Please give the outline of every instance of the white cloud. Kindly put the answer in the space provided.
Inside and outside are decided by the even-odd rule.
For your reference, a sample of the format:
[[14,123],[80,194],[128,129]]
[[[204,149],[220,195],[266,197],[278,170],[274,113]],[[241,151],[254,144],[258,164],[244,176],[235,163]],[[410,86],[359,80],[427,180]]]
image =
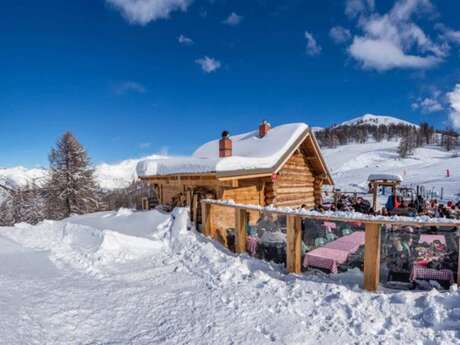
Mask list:
[[183,45],[189,46],[194,44],[194,42],[191,38],[184,36],[186,35],[181,34],[177,39],[180,44]]
[[145,93],[146,91],[145,86],[137,82],[131,81],[126,81],[119,84],[115,85],[114,84],[113,90],[115,94],[119,95],[123,95],[131,92],[138,93]]
[[438,100],[434,98],[427,97],[425,98],[419,98],[414,102],[412,103],[411,108],[415,110],[419,110],[423,113],[430,113],[439,112],[443,110],[443,106],[442,105]]
[[143,142],[145,143],[140,143],[139,146],[140,149],[146,149],[151,147],[151,143],[149,142]]
[[236,25],[240,24],[244,17],[240,16],[234,12],[232,12],[222,23],[232,26],[236,26]]
[[307,31],[305,31],[305,39],[307,40],[307,44],[306,49],[307,55],[313,56],[318,55],[320,54],[322,49],[321,47],[317,42],[311,33]]
[[203,71],[207,73],[211,73],[215,71],[221,67],[221,62],[213,58],[211,58],[207,56],[204,57],[196,60],[195,61],[196,63],[200,65]]
[[345,12],[348,17],[353,18],[364,13],[366,13],[370,11],[373,11],[375,6],[374,0],[347,0],[345,3]]
[[341,43],[347,42],[351,38],[351,34],[350,30],[340,26],[335,26],[330,29],[329,34],[330,38],[336,43],[340,44]]
[[170,14],[175,11],[186,11],[193,0],[106,0],[107,3],[118,9],[129,22],[135,24],[145,25],[152,21],[160,19],[169,18]]
[[396,68],[405,68],[424,69],[432,67],[442,62],[448,51],[448,46],[444,43],[434,43],[418,25],[413,22],[411,18],[417,13],[434,11],[429,0],[398,0],[388,13],[381,15],[376,13],[362,14],[358,21],[358,27],[362,32],[360,36],[355,36],[348,50],[349,54],[361,63],[362,67],[383,71]]
[[456,44],[460,44],[460,30],[458,31],[452,29],[448,27],[443,24],[437,24],[435,28],[441,31],[441,36],[447,41],[452,42]]
[[456,85],[453,91],[448,93],[447,96],[451,109],[451,111],[449,115],[450,120],[455,128],[460,128],[460,84],[456,84]]

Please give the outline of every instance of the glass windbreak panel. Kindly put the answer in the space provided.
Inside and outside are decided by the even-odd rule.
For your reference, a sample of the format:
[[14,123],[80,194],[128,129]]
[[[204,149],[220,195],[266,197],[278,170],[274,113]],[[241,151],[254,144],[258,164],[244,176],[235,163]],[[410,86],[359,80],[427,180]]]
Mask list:
[[349,269],[363,269],[364,247],[364,224],[358,223],[349,223],[339,222],[321,221],[310,219],[303,219],[302,224],[302,265],[304,270],[311,269],[316,269],[328,273],[336,273],[345,271]]
[[280,264],[286,264],[286,216],[267,213],[262,213],[256,221],[250,221],[247,227],[248,236],[247,241],[247,250],[249,254],[263,260],[274,262]]
[[382,233],[381,250],[381,280],[388,288],[429,290],[433,288],[440,289],[446,289],[456,281],[458,269],[458,249],[459,239],[457,229],[441,228],[418,228],[407,226],[388,225],[383,227]]

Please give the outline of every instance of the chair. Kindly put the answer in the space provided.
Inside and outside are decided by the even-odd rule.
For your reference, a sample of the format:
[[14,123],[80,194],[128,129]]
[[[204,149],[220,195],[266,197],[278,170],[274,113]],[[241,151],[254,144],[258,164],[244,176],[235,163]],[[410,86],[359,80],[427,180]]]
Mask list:
[[333,233],[328,232],[327,231],[326,236],[327,241],[332,241],[336,239],[338,237]]
[[343,228],[342,230],[342,234],[343,236],[350,235],[352,232],[352,230],[348,228]]
[[315,239],[314,244],[315,242],[315,247],[320,247],[326,244],[326,239],[322,237],[319,237]]

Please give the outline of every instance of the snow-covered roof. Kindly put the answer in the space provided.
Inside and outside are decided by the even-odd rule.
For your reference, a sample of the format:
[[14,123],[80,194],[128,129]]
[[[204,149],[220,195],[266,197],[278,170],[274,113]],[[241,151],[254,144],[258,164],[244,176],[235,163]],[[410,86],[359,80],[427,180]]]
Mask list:
[[372,174],[368,176],[368,181],[383,180],[398,182],[402,182],[403,180],[401,176],[400,175],[388,174]]
[[293,147],[306,137],[309,133],[307,124],[302,123],[290,123],[271,128],[269,132],[261,139],[257,130],[242,134],[231,136],[233,153],[231,157],[219,158],[219,140],[213,140],[203,145],[196,150],[191,157],[176,157],[165,159],[159,159],[145,160],[138,163],[137,168],[137,173],[140,177],[164,175],[191,173],[218,173],[219,175],[234,174],[247,171],[248,172],[273,169],[277,164],[290,150]]

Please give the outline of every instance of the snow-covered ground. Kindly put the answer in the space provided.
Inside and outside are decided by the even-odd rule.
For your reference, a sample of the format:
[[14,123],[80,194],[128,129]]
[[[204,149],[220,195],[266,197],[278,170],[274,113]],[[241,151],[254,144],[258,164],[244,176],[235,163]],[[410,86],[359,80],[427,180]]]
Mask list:
[[236,256],[220,246],[187,229],[187,212],[177,208],[172,215],[152,211],[135,213],[129,210],[124,210],[72,217],[63,221],[47,221],[35,226],[21,224],[0,230],[0,344],[24,344],[261,344],[458,344],[460,327],[460,295],[455,286],[448,292],[392,292],[366,293],[357,285],[363,279],[359,272],[330,276],[315,274],[294,276],[284,274],[281,268],[252,258],[246,255]]
[[[397,152],[398,141],[387,141],[379,143],[351,144],[322,150],[337,187],[345,191],[351,191],[368,192],[367,178],[371,174],[394,174],[401,175],[404,180],[403,185],[412,186],[424,186],[427,191],[433,189],[440,194],[442,187],[444,191],[444,198],[452,198],[456,200],[460,198],[460,157],[454,157],[454,152],[447,152],[436,146],[428,146],[416,149],[414,155],[406,159],[400,159]],[[448,169],[451,177],[446,177]]]

